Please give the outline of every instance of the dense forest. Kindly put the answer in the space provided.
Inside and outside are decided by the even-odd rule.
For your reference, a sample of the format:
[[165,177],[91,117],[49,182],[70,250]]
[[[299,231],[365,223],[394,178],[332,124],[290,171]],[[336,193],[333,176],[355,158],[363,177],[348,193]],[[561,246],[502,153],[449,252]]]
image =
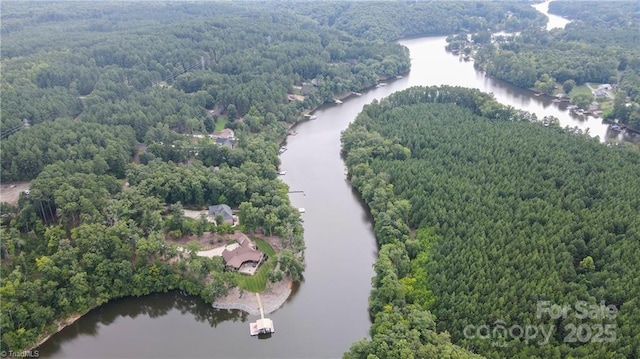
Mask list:
[[640,47],[639,43],[640,25],[640,16],[637,2],[629,1],[610,1],[594,2],[572,1],[552,1],[549,6],[549,12],[573,20],[563,29],[554,29],[550,31],[538,28],[530,28],[513,37],[502,37],[493,41],[476,41],[479,48],[475,57],[475,66],[484,70],[491,75],[521,87],[534,88],[542,92],[553,93],[554,88],[564,87],[566,93],[572,97],[571,90],[575,85],[582,85],[586,83],[604,83],[616,85],[615,102],[613,107],[606,110],[603,116],[635,128],[640,128]]
[[[180,289],[209,301],[238,284],[220,260],[197,257],[197,245],[181,252],[169,239],[231,229],[184,217],[184,210],[224,202],[238,210],[242,230],[280,236],[284,248],[278,260],[280,272],[299,280],[304,246],[300,216],[289,204],[286,186],[277,178],[278,142],[304,114],[344,93],[370,87],[382,79],[410,71],[408,50],[392,41],[403,36],[500,29],[517,31],[545,22],[540,15],[524,3],[400,3],[220,2],[198,3],[176,2],[3,2],[1,15],[2,59],[0,126],[2,155],[0,173],[1,182],[31,181],[17,203],[2,203],[0,220],[2,241],[0,349],[17,351],[33,346],[42,336],[57,331],[59,322],[119,297]],[[226,127],[236,131],[234,148],[221,147],[206,135]],[[458,353],[442,334],[425,350]],[[409,326],[415,328],[427,318],[417,311]],[[424,329],[424,335],[431,335],[433,326]]]
[[[544,119],[500,105],[491,96],[475,90],[447,87],[416,87],[394,94],[379,102],[367,106],[341,137],[350,179],[372,212],[376,237],[381,247],[369,305],[374,321],[370,339],[355,343],[346,358],[392,357],[388,351],[409,350],[415,353],[428,347],[437,336],[432,332],[425,333],[411,326],[417,312],[440,333],[449,332],[452,342],[472,352],[491,358],[635,358],[640,356],[638,289],[640,246],[640,152],[622,145],[606,146],[589,137],[555,125],[543,126]],[[554,305],[571,307],[566,316],[552,315],[542,309]],[[575,310],[581,306],[598,309],[581,316]],[[540,329],[527,337],[517,328]],[[601,314],[606,305],[615,310],[612,315]],[[541,332],[550,333],[546,342]]]

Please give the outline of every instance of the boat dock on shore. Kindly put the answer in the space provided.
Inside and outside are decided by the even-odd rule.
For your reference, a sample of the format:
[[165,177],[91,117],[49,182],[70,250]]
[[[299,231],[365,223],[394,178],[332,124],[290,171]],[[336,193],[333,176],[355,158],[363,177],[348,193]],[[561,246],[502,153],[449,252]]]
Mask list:
[[256,293],[257,300],[260,312],[260,317],[262,317],[255,322],[249,324],[250,330],[250,336],[265,335],[269,335],[275,332],[273,322],[271,319],[264,317],[264,312],[262,304],[259,294],[260,293]]

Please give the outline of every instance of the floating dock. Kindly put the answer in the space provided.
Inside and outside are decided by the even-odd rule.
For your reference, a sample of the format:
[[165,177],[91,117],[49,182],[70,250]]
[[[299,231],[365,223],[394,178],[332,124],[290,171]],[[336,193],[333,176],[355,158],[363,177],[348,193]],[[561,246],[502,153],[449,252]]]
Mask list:
[[267,318],[262,318],[253,323],[250,323],[250,335],[255,336],[263,334],[270,334],[274,333],[274,328],[272,319]]
[[271,319],[264,317],[264,312],[260,297],[258,293],[256,293],[257,300],[260,312],[261,318],[256,321],[257,322],[250,323],[250,336],[265,335],[269,335],[275,332],[273,322]]

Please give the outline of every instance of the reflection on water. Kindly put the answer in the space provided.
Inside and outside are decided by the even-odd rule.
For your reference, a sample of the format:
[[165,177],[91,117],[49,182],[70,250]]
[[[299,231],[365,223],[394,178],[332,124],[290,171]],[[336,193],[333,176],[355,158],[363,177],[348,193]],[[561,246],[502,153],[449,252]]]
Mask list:
[[217,327],[220,323],[229,321],[234,322],[247,322],[247,314],[240,311],[216,310],[196,297],[184,295],[177,291],[166,293],[154,294],[137,298],[133,297],[114,300],[102,306],[91,311],[81,319],[70,325],[54,336],[38,349],[40,354],[44,357],[57,356],[60,352],[62,344],[78,340],[82,337],[97,337],[103,329],[125,318],[132,320],[137,319],[155,319],[167,316],[187,316],[196,322],[203,323],[212,328]]

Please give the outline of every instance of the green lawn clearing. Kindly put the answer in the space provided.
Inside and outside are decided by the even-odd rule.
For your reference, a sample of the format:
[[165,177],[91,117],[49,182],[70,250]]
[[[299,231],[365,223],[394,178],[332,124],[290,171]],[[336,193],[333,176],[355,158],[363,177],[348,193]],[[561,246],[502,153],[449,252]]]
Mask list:
[[275,258],[275,251],[268,242],[262,239],[258,238],[251,238],[256,244],[256,245],[261,252],[264,253],[271,258]]
[[252,276],[239,273],[236,273],[237,283],[240,288],[250,292],[257,293],[265,290],[267,282],[267,273],[273,270],[276,259],[276,255],[275,251],[267,241],[259,238],[251,238],[255,243],[259,250],[267,255],[269,259],[261,264],[257,272]]
[[592,91],[588,86],[584,85],[578,85],[580,86],[575,86],[570,93],[570,97],[572,97],[579,94],[584,94],[591,95],[592,93]]
[[273,269],[273,264],[274,260],[270,260],[269,262],[263,263],[256,273],[252,276],[247,275],[239,273],[236,273],[237,283],[240,288],[250,292],[257,293],[264,291],[266,287],[267,279],[267,273]]
[[227,117],[225,116],[219,116],[216,120],[215,131],[220,131],[224,129],[228,121]]

